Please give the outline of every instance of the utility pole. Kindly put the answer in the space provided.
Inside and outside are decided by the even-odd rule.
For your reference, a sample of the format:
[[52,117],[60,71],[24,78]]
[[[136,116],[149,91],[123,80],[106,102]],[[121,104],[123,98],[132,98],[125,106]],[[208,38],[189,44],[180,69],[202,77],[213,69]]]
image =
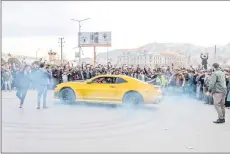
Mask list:
[[94,46],[94,66],[96,66],[96,46]]
[[37,60],[37,54],[40,49],[36,50],[36,62]]
[[81,65],[81,53],[82,55],[81,50],[81,45],[80,40],[81,36],[80,38],[81,32],[81,22],[79,20],[79,28],[78,41],[79,55],[79,65]]
[[107,65],[109,61],[108,48],[107,46],[107,48]]
[[78,41],[79,55],[79,65],[81,65],[81,45],[80,40],[81,36],[80,38],[81,34],[81,24],[82,22],[90,19],[91,18],[86,18],[82,20],[70,19],[73,21],[78,22],[79,29],[78,32]]
[[63,37],[59,38],[60,42],[57,42],[61,44],[59,45],[61,48],[61,66],[63,63],[63,47],[64,45],[62,44],[66,42],[63,42],[64,38],[65,37]]
[[217,60],[216,55],[216,44],[215,47],[215,64]]

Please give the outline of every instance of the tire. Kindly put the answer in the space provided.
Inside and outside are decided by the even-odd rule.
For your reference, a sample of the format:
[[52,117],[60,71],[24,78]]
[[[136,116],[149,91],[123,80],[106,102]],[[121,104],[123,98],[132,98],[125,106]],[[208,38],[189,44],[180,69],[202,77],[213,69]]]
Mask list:
[[143,103],[143,98],[140,93],[133,91],[129,91],[131,92],[128,92],[124,95],[122,100],[122,104],[127,105],[135,106],[142,105]]
[[61,101],[62,102],[67,104],[71,104],[75,103],[76,99],[76,96],[74,91],[70,88],[65,88],[61,90],[59,96],[59,97]]

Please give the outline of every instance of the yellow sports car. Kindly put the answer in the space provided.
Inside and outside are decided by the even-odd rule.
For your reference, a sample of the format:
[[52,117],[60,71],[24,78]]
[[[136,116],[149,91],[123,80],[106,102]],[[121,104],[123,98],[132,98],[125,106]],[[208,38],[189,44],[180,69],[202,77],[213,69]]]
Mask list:
[[162,97],[162,92],[160,87],[152,85],[134,78],[128,76],[120,75],[100,75],[95,77],[84,82],[69,82],[60,84],[55,88],[55,92],[54,94],[55,98],[60,99],[62,102],[70,104],[76,101],[83,102],[91,102],[110,103],[125,104],[129,103],[135,105],[145,103],[153,103],[161,101]]

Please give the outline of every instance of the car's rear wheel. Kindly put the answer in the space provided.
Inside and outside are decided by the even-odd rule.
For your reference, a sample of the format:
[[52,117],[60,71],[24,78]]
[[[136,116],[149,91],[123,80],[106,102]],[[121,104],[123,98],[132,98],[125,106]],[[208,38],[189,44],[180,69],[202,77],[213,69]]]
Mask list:
[[143,104],[143,97],[138,92],[130,91],[131,92],[127,92],[124,96],[122,100],[122,104],[127,105],[135,106]]
[[67,104],[71,104],[75,103],[76,99],[76,96],[74,91],[70,88],[65,88],[61,90],[59,96],[59,97],[61,101],[62,102]]

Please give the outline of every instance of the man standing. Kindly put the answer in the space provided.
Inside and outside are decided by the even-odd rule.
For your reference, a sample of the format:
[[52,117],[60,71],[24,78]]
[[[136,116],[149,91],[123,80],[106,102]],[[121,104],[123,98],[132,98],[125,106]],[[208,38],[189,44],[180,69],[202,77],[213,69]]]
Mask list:
[[49,82],[51,78],[51,74],[43,67],[46,66],[42,63],[41,65],[40,63],[40,67],[37,71],[36,74],[35,83],[36,81],[36,86],[38,93],[37,102],[38,100],[37,104],[38,102],[37,107],[37,109],[40,109],[40,103],[42,94],[43,96],[43,108],[47,108],[46,104],[47,90],[49,83]]
[[28,67],[24,67],[26,68],[23,68],[17,73],[15,82],[16,82],[17,91],[16,95],[20,100],[20,107],[18,108],[22,108],[22,107],[24,103],[25,98],[31,82],[31,75]]
[[210,82],[211,72],[206,72],[205,75],[204,83],[203,88],[204,98],[205,104],[213,105],[213,101],[212,98],[213,100],[212,96],[208,95],[207,95],[209,83]]
[[227,74],[226,72],[226,81],[227,91],[228,93],[226,99],[225,107],[229,108],[230,106],[230,74],[229,73]]
[[11,91],[12,76],[11,71],[10,72],[9,68],[8,68],[4,70],[2,76],[5,88],[5,92],[6,91],[8,90]]
[[213,96],[214,105],[216,110],[218,114],[218,119],[213,123],[225,123],[225,99],[227,92],[227,90],[225,76],[224,72],[222,72],[219,66],[219,64],[215,63],[213,64],[214,72],[212,74],[209,82],[208,93],[208,95],[210,91],[211,92]]

